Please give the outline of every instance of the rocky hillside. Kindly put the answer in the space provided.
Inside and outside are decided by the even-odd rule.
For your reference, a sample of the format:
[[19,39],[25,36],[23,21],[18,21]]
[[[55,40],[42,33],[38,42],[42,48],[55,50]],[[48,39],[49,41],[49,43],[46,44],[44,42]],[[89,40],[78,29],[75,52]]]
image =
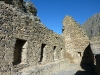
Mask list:
[[89,38],[91,38],[95,36],[100,36],[100,13],[96,14],[89,18],[82,26],[83,29],[87,31],[86,32]]

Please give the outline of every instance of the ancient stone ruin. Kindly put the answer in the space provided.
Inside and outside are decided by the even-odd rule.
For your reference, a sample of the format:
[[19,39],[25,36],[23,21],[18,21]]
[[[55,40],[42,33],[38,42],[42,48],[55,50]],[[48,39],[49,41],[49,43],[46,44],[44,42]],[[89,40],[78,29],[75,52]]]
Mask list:
[[37,10],[33,4],[29,2],[25,2],[22,0],[0,0],[0,75],[52,75],[57,72],[68,69],[68,65],[70,64],[74,64],[81,65],[80,68],[87,70],[87,65],[87,64],[91,64],[89,67],[92,69],[88,69],[90,71],[94,70],[93,65],[93,60],[92,58],[93,56],[90,45],[90,41],[84,31],[80,26],[72,17],[68,16],[65,17],[63,21],[63,31],[62,35],[59,35],[51,30],[45,27],[42,23],[37,15]]

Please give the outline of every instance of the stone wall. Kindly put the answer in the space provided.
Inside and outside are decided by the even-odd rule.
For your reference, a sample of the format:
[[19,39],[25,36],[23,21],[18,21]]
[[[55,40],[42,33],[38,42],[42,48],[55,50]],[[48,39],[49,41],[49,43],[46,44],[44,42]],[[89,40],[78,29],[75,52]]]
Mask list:
[[75,62],[80,63],[81,59],[82,59],[85,48],[89,45],[89,41],[87,36],[86,36],[84,32],[79,25],[73,19],[73,18],[68,16],[64,18],[63,23],[63,34],[61,35],[56,34],[56,33],[49,29],[44,26],[41,21],[37,15],[37,10],[33,4],[29,2],[25,2],[22,0],[9,0],[11,2],[9,3],[5,2],[8,0],[3,0],[1,1],[0,2],[0,75],[52,75],[52,73],[60,71],[66,69],[67,65]]
[[[87,36],[80,26],[72,17],[68,16],[66,16],[63,21],[63,35],[65,42],[64,41],[65,45],[65,49],[68,55],[69,54],[70,54],[70,58],[74,61],[72,62],[78,62],[82,60],[81,59],[83,55],[83,53],[85,49],[88,45],[89,44],[89,40]],[[74,59],[75,57],[75,61]],[[79,61],[78,60],[79,58]]]
[[100,75],[100,37],[99,36],[97,37],[92,37],[91,39],[91,43],[90,41],[91,45],[91,48],[94,56],[94,60],[95,70],[97,73],[97,75]]
[[91,47],[94,55],[99,54],[100,54],[100,37],[92,37],[91,40]]
[[[64,48],[63,40],[62,36],[59,35],[55,33],[51,30],[50,30],[43,25],[40,21],[37,15],[30,14],[26,12],[21,9],[20,9],[14,5],[10,4],[6,4],[2,1],[0,1],[0,75],[15,75],[21,70],[26,67],[40,65],[44,65],[48,63],[58,61],[63,59],[64,58],[63,54],[65,49]],[[27,10],[28,12],[28,9]]]

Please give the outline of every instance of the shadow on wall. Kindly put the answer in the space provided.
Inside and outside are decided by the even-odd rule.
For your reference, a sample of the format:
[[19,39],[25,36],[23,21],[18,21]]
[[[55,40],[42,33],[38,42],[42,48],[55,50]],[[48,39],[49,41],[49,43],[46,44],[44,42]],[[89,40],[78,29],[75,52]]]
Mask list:
[[85,50],[80,64],[81,68],[85,70],[84,71],[80,71],[80,70],[76,72],[76,74],[74,75],[96,75],[95,70],[94,62],[94,58],[90,45],[90,43]]
[[96,62],[96,68],[95,66],[97,74],[98,75],[100,75],[100,54],[98,54],[95,56]]

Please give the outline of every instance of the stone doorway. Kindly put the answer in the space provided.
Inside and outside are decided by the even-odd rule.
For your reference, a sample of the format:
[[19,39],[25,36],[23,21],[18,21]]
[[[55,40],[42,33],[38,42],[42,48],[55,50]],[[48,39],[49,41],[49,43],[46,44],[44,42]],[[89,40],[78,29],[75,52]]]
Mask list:
[[42,44],[41,47],[40,59],[39,63],[40,62],[44,61],[43,60],[43,54],[44,56],[43,52],[44,54],[44,49],[46,45],[47,44]]
[[54,55],[54,61],[57,60],[56,53],[56,46],[53,47]]
[[[16,39],[15,47],[14,54],[14,58],[13,65],[16,65],[22,63],[20,62],[25,62],[26,61],[26,56],[27,48],[27,44],[26,40],[18,39]],[[24,59],[25,61],[23,61]],[[23,57],[23,55],[24,55],[24,56]]]

